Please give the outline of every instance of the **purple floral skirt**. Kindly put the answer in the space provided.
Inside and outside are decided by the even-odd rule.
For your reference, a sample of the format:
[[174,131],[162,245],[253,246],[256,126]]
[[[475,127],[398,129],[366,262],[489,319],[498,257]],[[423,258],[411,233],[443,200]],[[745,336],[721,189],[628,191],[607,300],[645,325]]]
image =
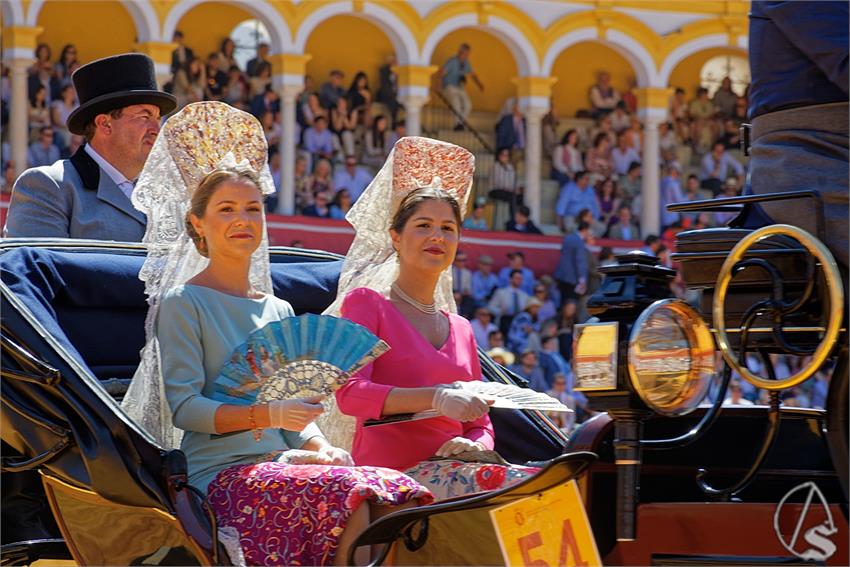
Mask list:
[[380,467],[346,467],[327,465],[296,465],[270,462],[235,466],[222,470],[208,488],[208,498],[220,526],[237,529],[246,562],[252,565],[326,565],[332,563],[348,518],[364,500],[381,505],[401,505],[415,500],[424,505],[434,500],[432,494],[417,482],[400,472]]

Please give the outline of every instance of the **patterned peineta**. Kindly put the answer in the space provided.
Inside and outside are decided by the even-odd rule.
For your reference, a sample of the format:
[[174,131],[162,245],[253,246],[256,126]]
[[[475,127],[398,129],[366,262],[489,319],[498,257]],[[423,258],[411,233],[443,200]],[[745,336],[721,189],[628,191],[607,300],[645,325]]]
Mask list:
[[392,208],[394,212],[405,196],[415,189],[431,186],[439,187],[453,195],[458,201],[463,214],[466,209],[466,204],[472,185],[474,169],[474,155],[464,148],[450,143],[423,137],[404,137],[395,144],[392,163]]

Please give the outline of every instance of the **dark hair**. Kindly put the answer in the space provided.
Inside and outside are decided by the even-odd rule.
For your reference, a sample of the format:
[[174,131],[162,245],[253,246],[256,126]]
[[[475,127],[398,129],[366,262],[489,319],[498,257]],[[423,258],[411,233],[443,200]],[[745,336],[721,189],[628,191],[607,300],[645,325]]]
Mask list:
[[[60,54],[58,62],[64,66],[66,57],[69,51],[74,50],[75,48],[74,44],[66,44],[63,48]],[[66,68],[63,70],[67,73],[69,69]]]
[[589,229],[590,225],[586,221],[582,221],[578,223],[576,231],[579,232]]
[[[35,107],[36,103],[36,97],[39,92],[43,90],[47,93],[47,89],[44,85],[39,83],[37,87],[31,92],[29,98],[30,106]],[[46,106],[46,97],[42,104]]]
[[363,71],[358,71],[355,75],[352,81],[348,90],[348,95],[350,96],[357,92],[357,85],[361,78],[366,78],[366,88],[369,89],[368,80],[368,75]]
[[574,128],[567,130],[567,131],[562,138],[561,143],[561,145],[567,145],[569,141],[569,137],[573,134],[578,132]]
[[396,213],[392,220],[391,228],[397,232],[402,232],[409,220],[418,209],[420,205],[427,201],[435,201],[447,203],[451,208],[459,231],[462,223],[462,216],[460,206],[457,200],[450,194],[443,189],[432,187],[425,187],[414,190],[407,194],[401,202]]
[[514,275],[518,273],[518,274],[523,275],[523,271],[520,269],[513,269],[510,271],[509,278],[513,278]]
[[599,132],[595,137],[593,143],[593,147],[595,148],[599,146],[601,142],[605,139],[608,139],[608,135],[603,132]]
[[350,191],[344,187],[337,190],[331,203],[331,204],[336,206],[341,209],[341,197],[343,192],[347,193],[350,199]]
[[[86,141],[89,142],[93,139],[96,132],[95,116],[85,126],[83,135]],[[104,113],[109,115],[112,119],[117,120],[122,116],[123,112],[123,107],[121,108],[113,109],[108,112]]]
[[208,257],[208,251],[205,240],[199,235],[190,221],[190,215],[194,215],[199,218],[203,218],[207,207],[216,190],[226,181],[245,181],[253,183],[259,190],[260,186],[259,179],[252,169],[238,166],[233,168],[224,168],[215,170],[204,177],[199,184],[192,196],[189,209],[184,220],[187,233],[193,241],[198,252],[204,257]]
[[650,234],[645,238],[644,243],[647,247],[659,241],[659,237],[655,235]]
[[530,217],[530,210],[528,206],[522,205],[517,208],[517,212],[526,217]]
[[[382,114],[378,114],[373,118],[372,133],[372,143],[383,150],[387,149],[386,148],[387,136],[389,124],[386,116]],[[378,123],[382,120],[384,120],[386,127],[383,131],[378,131]]]
[[587,176],[589,172],[582,170],[581,170],[574,173],[574,182],[577,183]]
[[47,59],[49,60],[52,55],[52,51],[48,44],[44,43],[37,44],[34,54],[37,61],[38,57],[40,51],[45,50],[47,51]]
[[604,259],[612,257],[614,257],[614,253],[612,248],[608,246],[605,246],[600,249],[599,256],[600,259]]
[[628,171],[629,173],[633,171],[642,167],[641,163],[636,161],[632,161],[629,165],[628,167]]
[[232,45],[235,53],[235,42],[229,37],[225,37],[222,41],[220,45],[220,52],[223,54],[227,55],[225,48],[228,44]]

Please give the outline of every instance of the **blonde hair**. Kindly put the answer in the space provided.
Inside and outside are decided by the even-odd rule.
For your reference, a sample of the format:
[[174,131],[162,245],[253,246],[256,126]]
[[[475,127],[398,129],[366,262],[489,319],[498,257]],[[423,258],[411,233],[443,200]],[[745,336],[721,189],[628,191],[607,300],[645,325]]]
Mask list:
[[185,228],[199,253],[204,257],[209,257],[205,238],[199,235],[192,224],[190,218],[191,214],[202,219],[211,199],[217,189],[225,182],[237,182],[242,181],[251,183],[259,189],[260,185],[258,176],[251,168],[238,166],[219,168],[206,175],[201,181],[192,196],[189,209],[185,218]]

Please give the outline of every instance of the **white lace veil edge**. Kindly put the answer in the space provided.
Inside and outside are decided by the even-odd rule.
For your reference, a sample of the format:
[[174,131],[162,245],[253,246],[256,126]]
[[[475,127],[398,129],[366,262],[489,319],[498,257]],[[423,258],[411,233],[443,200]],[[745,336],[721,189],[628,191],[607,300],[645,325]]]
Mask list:
[[[185,283],[205,268],[209,261],[199,253],[185,229],[185,219],[195,187],[188,186],[172,156],[166,136],[160,134],[154,144],[132,196],[133,205],[147,215],[147,226],[143,242],[149,250],[138,277],[144,282],[149,308],[145,323],[146,342],[141,352],[141,360],[122,403],[124,412],[152,435],[161,446],[167,449],[179,448],[183,431],[173,426],[172,414],[166,396],[158,342],[156,336],[156,323],[160,302],[167,291]],[[264,225],[262,242],[252,256],[249,278],[254,289],[264,293],[272,293],[267,232]],[[275,192],[269,169],[266,163],[259,173],[260,189],[265,196]],[[219,167],[233,167],[238,164],[231,153],[220,162]]]

